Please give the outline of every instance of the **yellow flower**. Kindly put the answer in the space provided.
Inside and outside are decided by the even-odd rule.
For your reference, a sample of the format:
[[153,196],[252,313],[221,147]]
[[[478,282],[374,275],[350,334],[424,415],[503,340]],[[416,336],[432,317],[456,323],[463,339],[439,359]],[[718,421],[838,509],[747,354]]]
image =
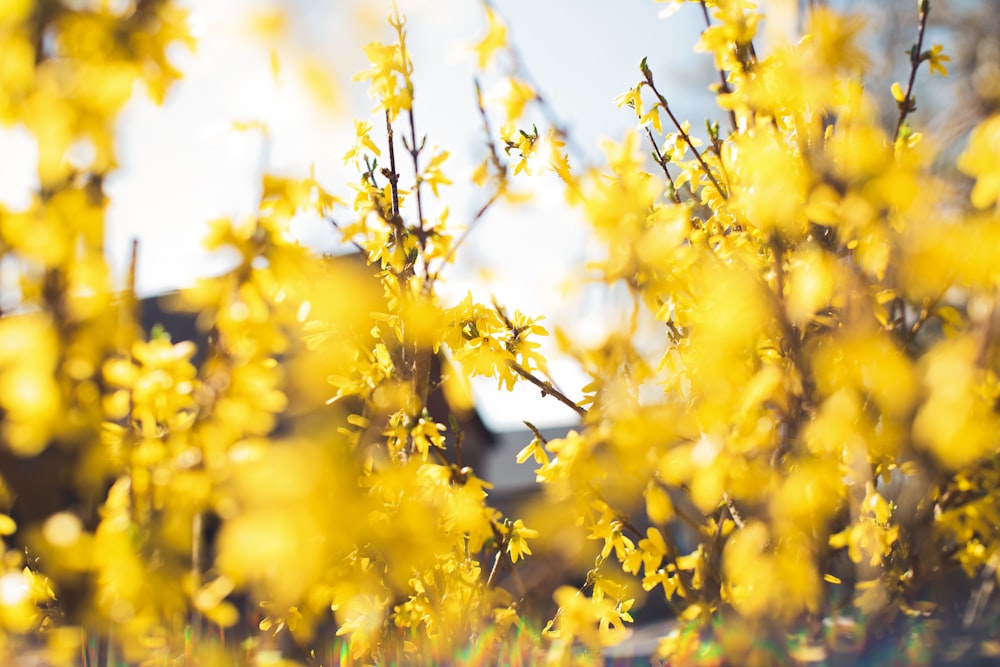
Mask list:
[[510,535],[508,540],[507,549],[512,561],[516,563],[518,559],[523,557],[526,554],[530,555],[532,553],[525,540],[538,537],[538,531],[526,527],[522,519],[517,519],[510,529]]
[[947,68],[942,64],[951,60],[950,56],[943,53],[943,46],[939,44],[934,44],[931,50],[924,53],[924,58],[928,61],[930,70],[932,74],[938,74],[944,77],[948,74]]
[[453,182],[447,178],[441,170],[441,166],[450,154],[448,151],[443,151],[434,155],[429,163],[424,169],[420,177],[420,181],[430,185],[435,196],[439,196],[438,185],[449,185]]
[[500,17],[491,7],[487,6],[486,11],[488,26],[486,37],[470,48],[477,54],[479,68],[483,69],[492,63],[497,51],[506,47],[507,43],[507,34],[506,26]]
[[505,111],[507,120],[512,123],[518,120],[522,115],[527,104],[537,99],[538,95],[528,83],[516,77],[509,77],[507,80],[507,89],[500,99]]
[[994,115],[975,128],[970,136],[967,147],[957,161],[959,170],[977,179],[971,194],[971,201],[976,208],[985,209],[995,204],[1000,196],[1000,115]]
[[389,112],[390,118],[394,119],[400,111],[408,110],[412,107],[413,91],[412,77],[413,67],[406,45],[405,19],[401,18],[394,6],[394,15],[389,18],[390,25],[395,29],[397,36],[397,43],[387,45],[380,42],[373,42],[364,47],[364,52],[373,66],[355,75],[354,80],[370,80],[369,96],[380,101],[373,111],[385,110]]

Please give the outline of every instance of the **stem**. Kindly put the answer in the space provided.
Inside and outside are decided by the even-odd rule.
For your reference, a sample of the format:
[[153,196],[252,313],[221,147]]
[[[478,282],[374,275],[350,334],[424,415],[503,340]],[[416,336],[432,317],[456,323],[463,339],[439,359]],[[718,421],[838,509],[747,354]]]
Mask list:
[[[367,257],[368,251],[358,242],[352,239],[345,239],[361,253],[363,257]],[[343,230],[333,217],[329,216],[326,216],[326,220],[343,236]]]
[[654,149],[654,159],[661,168],[670,186],[671,200],[678,204],[681,203],[679,194],[676,189],[674,181],[669,173],[666,161],[663,157],[652,133],[648,126],[645,128],[648,137]]
[[[202,586],[203,554],[203,516],[201,512],[196,512],[192,518],[191,574],[192,578],[192,590],[195,595]],[[191,621],[192,641],[196,647],[200,645],[202,626],[202,615],[196,606],[192,604]]]
[[723,492],[723,499],[729,514],[736,526],[741,529],[744,528],[744,522],[740,513],[737,509],[734,502],[728,492]]
[[[684,583],[684,577],[679,574],[683,571],[677,566],[677,562],[680,555],[679,551],[670,532],[666,530],[661,530],[660,533],[664,539],[664,543],[666,547],[666,557],[674,566],[678,574],[677,580],[678,586],[685,597],[691,594],[691,589]],[[623,526],[634,534],[638,540],[645,539],[645,534],[641,533],[626,517],[618,517],[617,519]],[[674,603],[668,597],[667,602],[676,610]]]
[[[720,68],[718,71],[720,83],[720,87],[717,95],[728,94],[733,90],[730,88],[724,71]],[[701,0],[700,3],[707,29],[711,27],[711,21],[705,0]],[[736,133],[737,127],[737,121],[735,111],[730,109],[728,114],[732,131]]]
[[450,247],[442,260],[441,265],[431,278],[435,280],[440,276],[441,271],[453,258],[458,248],[462,246],[478,223],[482,220],[486,213],[501,196],[507,179],[507,165],[501,161],[494,141],[490,124],[482,99],[482,92],[480,83],[477,78],[474,82],[475,86],[477,107],[482,121],[491,163],[498,172],[501,184],[485,203],[479,208],[466,228]]
[[542,390],[542,396],[551,395],[562,403],[576,412],[581,418],[586,417],[587,411],[575,403],[564,394],[553,386],[551,382],[539,379],[516,362],[512,360],[506,362],[510,368],[519,375]]
[[923,326],[929,319],[934,310],[944,297],[945,293],[951,288],[950,282],[935,296],[931,298],[925,298],[916,320],[908,327],[905,326],[905,305],[903,306],[904,328],[903,326],[905,337],[903,347],[904,351],[908,349],[913,343],[917,335]]
[[929,0],[920,0],[918,7],[919,15],[919,24],[917,41],[910,49],[910,60],[911,68],[904,99],[898,103],[899,113],[893,135],[894,139],[898,138],[903,125],[909,113],[915,110],[916,106],[912,94],[918,69],[922,61],[921,54],[924,35],[929,15],[930,5]]
[[781,335],[784,341],[783,352],[800,375],[803,395],[791,396],[788,408],[781,417],[785,428],[781,433],[780,442],[772,457],[772,466],[779,467],[785,455],[791,450],[798,433],[803,413],[803,407],[810,390],[810,384],[802,354],[802,348],[798,330],[789,321],[786,313],[784,292],[785,278],[783,263],[786,249],[779,236],[775,233],[771,237],[769,246],[773,257],[775,277],[774,306],[781,330]]
[[[417,232],[423,246],[426,239],[426,231],[424,227],[424,219],[422,203],[421,184],[421,180],[419,174],[419,155],[423,149],[426,139],[417,145],[414,113],[412,107],[408,112],[408,116],[410,132],[410,142],[408,147],[407,147],[412,159],[415,178],[416,199],[417,203],[418,223]],[[426,249],[421,248],[422,251]]]
[[[508,362],[509,367],[524,378],[541,389],[543,396],[550,394],[574,410],[582,417],[586,416],[587,412],[570,399],[560,390],[554,384],[551,380],[545,381],[538,378],[511,358]],[[495,310],[510,333],[516,339],[525,329],[516,327],[503,309],[494,298],[493,305]],[[506,349],[514,354],[509,342]]]
[[526,426],[532,433],[535,438],[544,446],[548,444],[548,440],[542,435],[537,427],[530,422],[526,421],[522,421]]
[[490,207],[499,199],[501,195],[500,191],[496,191],[487,202],[483,204],[473,217],[470,223],[449,249],[442,261],[442,265],[435,273],[432,278],[436,279],[440,274],[441,268],[449,263],[457,250],[467,239],[475,227],[481,220]]
[[389,178],[392,195],[392,216],[394,220],[399,217],[398,174],[396,168],[394,145],[394,133],[390,118],[389,110],[386,110],[385,114],[390,162],[389,173],[385,175]]
[[704,160],[701,154],[694,145],[690,137],[676,117],[672,112],[666,99],[658,90],[654,84],[652,72],[643,63],[642,72],[645,78],[645,84],[651,89],[681,137],[697,159],[703,172],[711,182],[719,194],[724,199],[728,199],[728,195],[723,189]]
[[505,181],[507,176],[507,167],[500,159],[498,151],[493,136],[488,116],[482,98],[482,91],[480,82],[477,78],[474,82],[475,87],[477,108],[482,122],[491,161],[501,176],[501,181]]

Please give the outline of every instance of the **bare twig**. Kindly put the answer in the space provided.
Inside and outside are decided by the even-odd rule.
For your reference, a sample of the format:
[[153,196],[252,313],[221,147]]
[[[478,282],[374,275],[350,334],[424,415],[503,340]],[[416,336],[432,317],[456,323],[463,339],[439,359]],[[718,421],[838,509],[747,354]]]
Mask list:
[[410,133],[410,141],[407,143],[404,136],[404,144],[411,156],[414,170],[418,220],[417,232],[423,244],[425,240],[426,231],[424,225],[424,217],[423,213],[421,180],[419,166],[419,156],[423,149],[426,142],[425,136],[418,145],[417,140],[414,115],[412,107],[408,112],[408,116]]
[[440,269],[449,262],[459,247],[464,244],[476,226],[483,218],[488,210],[499,200],[501,193],[498,191],[491,196],[477,211],[470,222],[449,249],[442,261],[442,266],[434,273],[433,278],[437,278],[440,274]]
[[548,440],[542,435],[537,427],[530,422],[525,420],[523,422],[527,428],[531,431],[533,435],[543,446],[548,444]]
[[668,170],[666,161],[661,152],[649,127],[646,127],[646,132],[654,150],[653,155],[654,159],[661,168],[669,184],[671,200],[675,203],[681,203],[679,194],[677,190],[673,179]]
[[736,507],[734,502],[728,492],[723,492],[723,499],[729,514],[736,526],[741,529],[744,528],[744,522],[740,513]]
[[537,377],[513,360],[509,360],[507,363],[512,370],[526,380],[540,389],[543,396],[547,395],[551,395],[562,403],[576,412],[581,417],[586,417],[587,411],[578,405],[556,388],[555,388],[551,382],[542,380]]
[[398,173],[396,167],[394,144],[394,133],[390,117],[390,112],[386,110],[385,115],[387,134],[388,148],[390,160],[390,165],[387,173],[383,174],[389,179],[392,196],[392,216],[394,220],[398,218],[399,214]]
[[922,61],[922,46],[930,9],[930,0],[920,0],[918,5],[919,17],[919,24],[916,44],[912,45],[909,53],[911,68],[907,86],[903,100],[898,102],[899,113],[893,135],[894,139],[898,138],[907,116],[917,108],[912,94],[918,69]]
[[483,102],[481,85],[478,79],[474,79],[474,83],[476,95],[476,101],[478,112],[482,121],[486,140],[486,144],[489,151],[491,161],[501,177],[501,181],[505,181],[507,174],[507,165],[501,161],[493,136],[490,122]]
[[[484,217],[487,211],[498,201],[502,194],[503,187],[501,185],[477,211],[470,222],[451,246],[441,261],[441,265],[432,277],[436,280],[439,276],[442,269],[451,261],[459,247],[465,243],[473,230]],[[507,179],[507,166],[501,160],[493,137],[489,120],[483,103],[481,87],[479,81],[475,79],[476,100],[478,109],[482,122],[491,161],[498,173],[503,184]]]
[[[368,251],[359,243],[352,239],[344,239],[356,248],[363,256],[368,256]],[[327,216],[324,218],[343,236],[343,230],[333,217]]]

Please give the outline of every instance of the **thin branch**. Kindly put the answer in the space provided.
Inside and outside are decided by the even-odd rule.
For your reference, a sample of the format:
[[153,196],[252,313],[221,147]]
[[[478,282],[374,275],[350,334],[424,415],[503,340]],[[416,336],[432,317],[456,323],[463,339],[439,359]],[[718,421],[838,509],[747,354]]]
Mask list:
[[[674,542],[673,535],[668,531],[664,530],[659,532],[664,539],[664,543],[667,548],[666,556],[676,569],[679,574],[682,570],[677,566],[677,562],[680,555],[679,550]],[[627,517],[617,517],[617,519],[624,527],[630,531],[640,540],[645,539],[645,534],[641,532],[629,521]],[[689,587],[684,583],[683,578],[679,576],[677,581],[682,591],[686,596],[690,591]]]
[[740,513],[737,509],[734,502],[728,492],[723,492],[723,499],[729,514],[736,526],[741,529],[744,528],[744,522]]
[[645,83],[652,91],[682,138],[697,159],[703,172],[711,182],[723,199],[728,199],[728,195],[721,186],[711,171],[701,154],[693,144],[689,134],[683,127],[671,110],[666,99],[655,86],[652,73],[644,61],[641,65],[641,70],[645,78]]
[[666,161],[661,152],[649,127],[645,128],[648,137],[653,147],[654,151],[653,155],[654,159],[661,168],[668,182],[670,189],[670,198],[677,204],[681,203],[679,194],[677,190],[673,179],[669,173]]
[[399,217],[398,173],[396,167],[394,144],[394,133],[390,118],[389,110],[386,110],[385,115],[390,165],[388,172],[383,174],[389,179],[392,195],[392,216],[394,220]]
[[769,248],[771,252],[775,277],[775,289],[773,293],[774,305],[784,344],[783,351],[794,368],[798,370],[801,377],[803,395],[793,396],[782,417],[784,428],[780,430],[780,441],[772,456],[772,465],[777,468],[784,457],[792,448],[797,437],[804,406],[810,391],[810,383],[806,364],[804,360],[799,332],[787,317],[784,291],[786,277],[784,267],[785,246],[778,234],[774,233],[770,237]]
[[[724,71],[720,68],[718,72],[720,82],[720,86],[717,95],[728,94],[733,91],[729,86],[727,78]],[[707,29],[711,27],[711,20],[705,0],[701,0],[700,4]],[[737,131],[737,121],[735,111],[730,109],[728,114],[733,133]]]
[[408,112],[408,116],[410,132],[410,141],[408,146],[404,137],[404,146],[406,146],[411,156],[414,170],[418,220],[417,232],[422,241],[426,241],[426,231],[424,227],[424,219],[422,203],[421,184],[419,165],[419,156],[423,149],[426,142],[426,136],[418,146],[416,134],[414,114],[412,107]]
[[551,395],[562,403],[576,412],[581,418],[586,417],[587,411],[578,405],[556,388],[555,388],[551,382],[542,380],[537,377],[513,360],[508,360],[507,364],[513,371],[532,384],[541,389],[542,395]]
[[543,436],[537,427],[530,422],[525,420],[523,422],[527,428],[531,431],[534,437],[544,446],[548,444],[548,440]]
[[[487,211],[498,201],[504,188],[498,187],[488,200],[478,209],[470,222],[448,250],[441,262],[440,266],[433,276],[434,281],[439,277],[442,269],[451,261],[459,247],[465,243],[473,230],[484,217]],[[488,117],[483,103],[481,86],[477,78],[474,82],[475,86],[477,107],[481,118],[491,161],[498,173],[502,184],[507,181],[507,165],[503,163],[499,156],[493,137]]]
[[920,0],[918,7],[919,15],[919,24],[917,40],[910,50],[910,60],[911,68],[904,98],[898,102],[899,113],[893,135],[894,140],[898,137],[908,114],[917,108],[912,94],[918,69],[922,61],[922,46],[930,9],[930,0]]
[[470,222],[449,249],[442,261],[442,265],[434,275],[435,280],[440,275],[440,271],[443,266],[449,263],[452,258],[459,247],[465,243],[473,230],[484,217],[489,208],[499,200],[501,194],[498,190],[480,208],[475,214]]
[[[512,359],[507,363],[514,371],[541,389],[543,397],[549,393],[574,410],[583,418],[588,413],[564,394],[551,380],[541,380]],[[514,352],[512,344],[526,328],[515,326],[506,313],[504,309],[494,298],[492,304],[496,312],[514,339],[506,344],[506,348],[513,356]]]
[[569,152],[574,153],[583,163],[589,163],[585,152],[576,142],[570,134],[549,101],[539,91],[539,87],[521,60],[515,48],[509,47],[508,52],[513,63],[513,69],[524,81],[528,83],[534,93],[534,100],[538,105],[550,127],[554,130],[556,134],[565,144]]
[[475,78],[474,83],[475,87],[477,108],[482,122],[491,161],[501,177],[501,182],[506,181],[507,175],[507,165],[501,161],[493,136],[489,120],[482,97],[482,89],[479,80]]
[[[349,243],[355,247],[362,255],[367,256],[369,252],[359,243],[352,239],[344,239]],[[325,216],[325,218],[337,231],[341,233],[342,239],[344,232],[335,219],[330,216]]]
[[908,349],[913,343],[917,335],[923,326],[930,318],[934,310],[944,297],[947,291],[952,287],[949,280],[945,286],[936,296],[924,299],[921,310],[918,314],[917,319],[908,327],[905,326],[905,305],[903,312],[903,318],[905,338],[903,350]]

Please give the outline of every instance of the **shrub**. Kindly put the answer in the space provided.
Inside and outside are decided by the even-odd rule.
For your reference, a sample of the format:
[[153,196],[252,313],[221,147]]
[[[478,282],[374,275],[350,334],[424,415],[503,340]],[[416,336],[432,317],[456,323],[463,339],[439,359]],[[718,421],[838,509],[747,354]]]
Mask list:
[[[910,122],[919,70],[945,75],[947,56],[924,39],[931,3],[919,1],[908,80],[887,91],[867,91],[861,19],[809,3],[803,39],[759,53],[754,41],[764,16],[747,0],[698,2],[707,22],[698,46],[715,58],[720,121],[709,121],[701,141],[673,112],[646,60],[618,104],[636,113],[638,129],[608,146],[603,168],[579,168],[567,158],[565,129],[518,126],[527,107],[545,105],[514,57],[502,110],[478,98],[488,149],[473,175],[485,203],[462,230],[443,207],[447,155],[419,134],[405,19],[393,7],[391,41],[366,47],[373,119],[356,121],[356,143],[344,156],[357,170],[353,201],[342,201],[315,178],[265,177],[256,217],[210,222],[206,246],[233,250],[238,262],[175,299],[210,335],[207,350],[138,328],[134,290],[112,291],[103,255],[104,179],[114,168],[113,121],[139,80],[160,100],[177,75],[165,54],[169,43],[188,40],[182,13],[168,0],[79,9],[48,2],[13,2],[0,9],[5,65],[0,72],[2,122],[26,127],[38,141],[38,190],[25,210],[0,210],[0,248],[18,275],[18,304],[0,317],[0,405],[6,505],[0,623],[16,650],[24,637],[45,638],[53,661],[71,662],[81,650],[79,627],[131,661],[222,660],[221,647],[201,637],[202,621],[267,645],[252,629],[292,635],[304,658],[321,665],[332,640],[316,632],[330,615],[350,661],[431,663],[452,660],[469,641],[496,661],[585,661],[626,637],[637,599],[662,595],[681,623],[658,649],[668,663],[818,662],[844,654],[861,660],[893,646],[910,661],[929,662],[945,631],[980,631],[995,618],[989,604],[1000,553],[996,280],[999,121],[994,116],[975,128],[956,166],[973,181],[970,207],[932,167],[936,148]],[[553,384],[539,346],[541,319],[494,304],[443,300],[437,287],[473,227],[540,171],[554,172],[602,245],[604,256],[590,268],[596,281],[629,294],[631,316],[599,345],[586,346],[562,331],[557,340],[590,379],[576,402]],[[505,389],[527,381],[580,416],[579,428],[548,442],[538,431],[517,460],[533,459],[547,500],[510,518],[490,505],[489,485],[462,461],[462,428],[429,409],[439,392],[456,415],[471,408],[468,380],[489,376]],[[534,610],[518,573],[535,549],[593,554],[582,585],[554,589],[555,615],[533,640],[525,630]],[[319,256],[291,240],[288,222],[305,210],[333,223],[366,264]],[[483,71],[508,47],[503,19],[487,5],[488,33],[474,48]],[[872,96],[891,93],[898,111],[887,128]],[[94,149],[87,165],[66,156],[81,140]],[[241,599],[264,611],[262,620],[241,613]]]

